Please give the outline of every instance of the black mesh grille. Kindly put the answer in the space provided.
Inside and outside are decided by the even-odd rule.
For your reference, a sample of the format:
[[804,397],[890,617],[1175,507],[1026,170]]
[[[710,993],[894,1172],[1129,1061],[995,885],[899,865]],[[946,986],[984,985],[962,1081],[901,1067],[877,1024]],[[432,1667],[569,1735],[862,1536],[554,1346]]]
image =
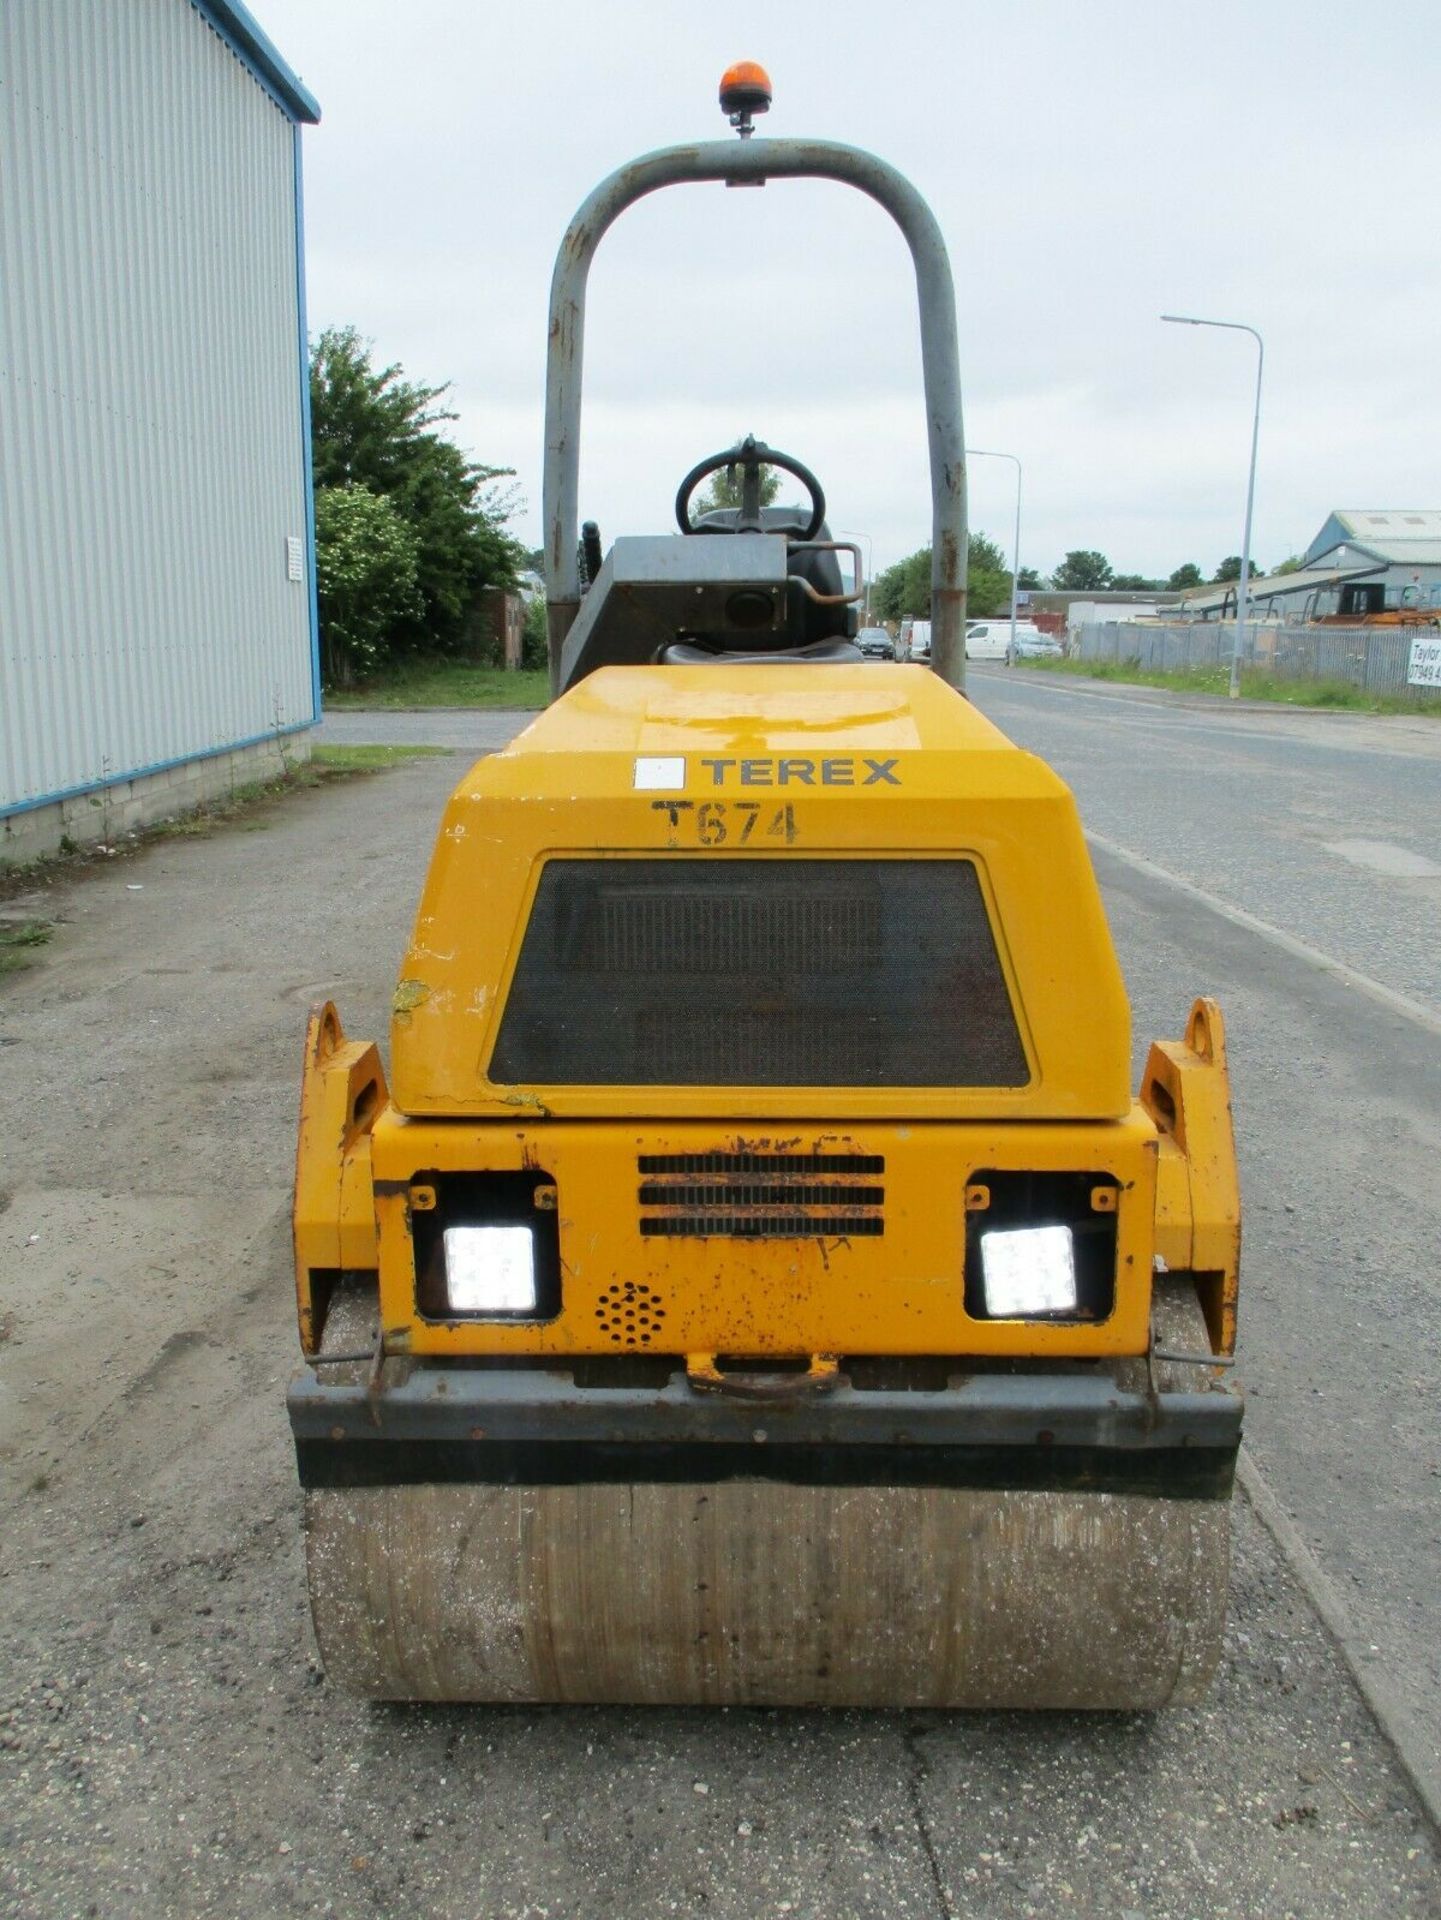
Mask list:
[[975,869],[964,860],[720,859],[552,860],[542,873],[489,1071],[492,1082],[529,1085],[906,1086],[1014,1086],[1027,1080],[1024,1055]]
[[593,970],[617,973],[680,971],[715,975],[751,971],[824,973],[876,964],[882,950],[878,895],[839,890],[810,893],[795,889],[773,898],[751,892],[674,888],[658,892],[628,885],[600,887],[576,949],[576,965]]
[[744,1182],[733,1185],[709,1185],[648,1183],[640,1189],[640,1204],[668,1204],[700,1208],[722,1207],[807,1206],[830,1206],[847,1203],[863,1195],[875,1206],[884,1200],[884,1188],[856,1188],[825,1184],[758,1184]]
[[639,1223],[643,1237],[731,1238],[828,1238],[874,1237],[884,1234],[882,1218],[855,1215],[779,1214],[768,1216],[717,1213],[692,1216],[644,1216]]
[[637,1055],[648,1066],[643,1079],[657,1084],[707,1082],[720,1085],[771,1084],[875,1084],[882,1076],[882,1035],[878,1027],[840,1026],[824,1011],[800,1008],[656,1007],[636,1010]]
[[747,1177],[771,1174],[800,1176],[822,1174],[880,1175],[885,1171],[885,1157],[878,1155],[842,1154],[784,1154],[712,1151],[699,1153],[640,1155],[637,1164],[641,1174],[731,1175]]
[[863,1237],[883,1235],[884,1186],[874,1177],[884,1173],[884,1157],[871,1155],[717,1153],[639,1156],[642,1236],[756,1238]]

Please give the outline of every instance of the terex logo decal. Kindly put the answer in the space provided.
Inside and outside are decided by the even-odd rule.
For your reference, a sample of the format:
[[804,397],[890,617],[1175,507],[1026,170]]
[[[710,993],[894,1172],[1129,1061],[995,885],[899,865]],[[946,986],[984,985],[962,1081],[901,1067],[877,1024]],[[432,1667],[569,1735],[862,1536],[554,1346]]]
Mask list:
[[880,759],[843,756],[823,758],[702,758],[699,763],[713,787],[860,786],[901,784],[896,758]]

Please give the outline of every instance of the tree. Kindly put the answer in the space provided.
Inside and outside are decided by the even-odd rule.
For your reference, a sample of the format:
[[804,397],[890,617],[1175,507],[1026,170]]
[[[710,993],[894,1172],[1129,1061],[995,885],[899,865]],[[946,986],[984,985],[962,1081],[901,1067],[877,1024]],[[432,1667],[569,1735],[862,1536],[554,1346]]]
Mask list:
[[1110,585],[1112,591],[1153,591],[1158,583],[1138,574],[1118,574],[1113,576]]
[[1104,555],[1097,550],[1071,550],[1053,574],[1053,584],[1059,590],[1106,590],[1112,582],[1112,570]]
[[[894,621],[906,617],[929,618],[931,614],[931,548],[926,546],[879,574],[872,586],[871,606],[874,617]],[[978,618],[993,615],[1009,607],[1011,580],[1009,564],[999,547],[984,534],[978,532],[970,536],[967,579],[969,612]]]
[[1195,563],[1184,563],[1173,571],[1166,584],[1171,591],[1184,591],[1194,588],[1202,583],[1202,573]]
[[384,634],[381,654],[407,649],[449,652],[461,644],[468,615],[482,586],[510,586],[525,555],[504,528],[515,503],[514,490],[498,486],[512,471],[474,463],[438,429],[459,417],[441,404],[449,388],[406,381],[398,364],[375,370],[369,348],[353,327],[322,332],[311,352],[312,468],[317,489],[359,485],[389,502],[414,538],[416,598],[405,613],[394,613]]
[[1222,560],[1213,576],[1213,583],[1226,583],[1239,581],[1242,564],[1241,555],[1232,555]]
[[1010,563],[997,544],[980,532],[970,535],[968,554],[967,593],[968,616],[980,618],[996,615],[1009,610],[1011,594]]
[[927,545],[878,575],[873,584],[871,605],[873,613],[880,619],[899,619],[907,617],[928,618],[930,614],[930,587],[931,549]]
[[[736,467],[719,469],[710,476],[704,488],[692,500],[689,511],[694,522],[705,513],[725,509],[739,509],[742,504],[743,469]],[[760,503],[762,507],[773,504],[781,488],[780,470],[762,464],[760,471]]]
[[1275,575],[1290,574],[1302,570],[1305,564],[1303,556],[1293,554],[1277,565],[1272,571]]
[[317,588],[326,681],[345,688],[375,667],[386,651],[387,635],[396,623],[416,617],[422,607],[417,578],[417,545],[414,534],[390,501],[355,481],[318,488],[315,497]]
[[1035,568],[1023,567],[1018,570],[1017,581],[1018,589],[1032,591],[1043,590],[1045,585],[1043,577]]

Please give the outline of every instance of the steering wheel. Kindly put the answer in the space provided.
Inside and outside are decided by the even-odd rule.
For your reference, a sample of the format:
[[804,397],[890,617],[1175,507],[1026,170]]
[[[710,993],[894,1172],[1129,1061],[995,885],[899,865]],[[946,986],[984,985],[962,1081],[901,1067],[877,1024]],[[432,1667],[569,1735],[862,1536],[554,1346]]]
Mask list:
[[738,531],[760,531],[759,525],[728,528],[698,526],[691,521],[689,513],[690,500],[701,481],[722,468],[739,466],[748,471],[766,465],[782,469],[799,480],[810,497],[812,513],[803,530],[787,536],[807,542],[815,538],[824,521],[826,502],[820,483],[810,470],[791,456],[770,448],[750,437],[731,449],[706,458],[692,468],[680,484],[675,501],[676,518],[681,531],[692,535]]

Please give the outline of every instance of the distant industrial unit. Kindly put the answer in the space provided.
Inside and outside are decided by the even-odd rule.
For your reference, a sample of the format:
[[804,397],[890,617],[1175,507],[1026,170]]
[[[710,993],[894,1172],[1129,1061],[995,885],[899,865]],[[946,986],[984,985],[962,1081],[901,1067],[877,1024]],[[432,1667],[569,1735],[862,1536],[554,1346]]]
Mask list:
[[304,752],[319,709],[301,214],[301,125],[318,121],[319,108],[244,7],[229,0],[11,0],[0,13],[0,395],[0,861],[28,858],[73,840],[97,840],[262,776]]
[[[1441,511],[1435,510],[1333,510],[1305,552],[1299,569],[1251,580],[1247,590],[1252,617],[1298,624],[1318,620],[1364,621],[1386,615],[1441,621]],[[1235,619],[1236,582],[1198,589],[1182,598],[1178,611],[1181,618]]]

